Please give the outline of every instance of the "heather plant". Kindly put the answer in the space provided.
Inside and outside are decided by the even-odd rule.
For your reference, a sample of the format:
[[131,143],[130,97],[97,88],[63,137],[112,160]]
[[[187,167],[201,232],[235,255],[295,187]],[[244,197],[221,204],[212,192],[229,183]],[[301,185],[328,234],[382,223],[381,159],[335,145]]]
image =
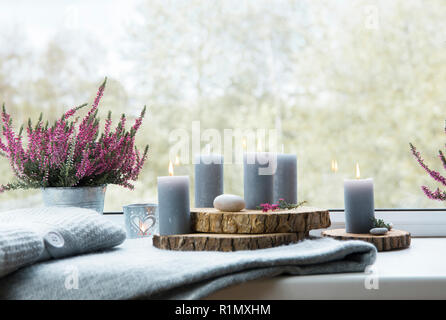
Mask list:
[[307,201],[303,201],[296,204],[289,203],[282,198],[281,198],[274,204],[266,203],[260,204],[257,208],[258,210],[262,210],[264,212],[279,210],[288,210],[297,208],[307,203]]
[[[446,178],[437,171],[430,169],[421,156],[420,152],[418,152],[415,146],[411,143],[409,143],[412,153],[418,162],[421,167],[436,181],[440,183],[444,186],[446,186]],[[421,188],[425,194],[429,199],[442,201],[446,201],[446,191],[441,191],[438,187],[434,192],[426,186],[421,186]],[[439,149],[438,156],[443,166],[446,170],[446,158],[443,152]],[[445,131],[446,133],[446,126]]]
[[[79,117],[74,118],[78,111],[88,105],[84,104],[69,110],[50,127],[48,120],[44,125],[41,114],[35,125],[30,118],[25,130],[23,124],[18,133],[13,130],[11,116],[7,113],[4,103],[2,108],[1,119],[3,126],[2,134],[6,142],[0,137],[0,155],[8,159],[11,168],[16,178],[15,182],[0,186],[0,193],[6,190],[55,187],[71,187],[100,186],[110,184],[115,184],[131,189],[135,188],[130,181],[136,181],[147,158],[148,146],[141,152],[135,145],[135,136],[141,126],[146,110],[145,106],[130,130],[126,129],[126,115],[122,115],[116,128],[112,130],[111,111],[108,114],[103,131],[100,135],[100,121],[98,117],[98,106],[104,92],[106,83],[105,79],[98,91],[91,108],[83,119],[79,123]],[[23,143],[23,134],[26,129],[27,145]]]

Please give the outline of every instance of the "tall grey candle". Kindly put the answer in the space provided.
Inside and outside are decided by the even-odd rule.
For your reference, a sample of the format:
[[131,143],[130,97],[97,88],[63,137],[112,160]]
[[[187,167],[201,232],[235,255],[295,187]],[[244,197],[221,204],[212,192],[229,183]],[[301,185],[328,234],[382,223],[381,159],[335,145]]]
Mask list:
[[160,235],[182,234],[190,232],[190,212],[189,189],[189,176],[167,176],[165,177],[158,177],[158,193],[159,227],[159,231]]
[[345,214],[346,232],[351,233],[369,233],[370,228],[373,228],[374,208],[374,196],[373,179],[357,179],[353,180],[344,180],[344,192]]
[[277,167],[276,172],[274,178],[274,202],[276,202],[282,198],[288,203],[297,204],[297,156],[294,154],[285,154],[277,154]]
[[265,152],[258,152],[256,153],[246,153],[243,160],[244,166],[244,197],[247,209],[256,209],[261,203],[272,203],[274,199],[274,175],[276,167],[275,157],[273,154]]
[[211,154],[207,155],[199,155],[195,156],[195,207],[200,208],[212,208],[214,199],[218,196],[224,193],[223,161],[223,156],[216,154]]

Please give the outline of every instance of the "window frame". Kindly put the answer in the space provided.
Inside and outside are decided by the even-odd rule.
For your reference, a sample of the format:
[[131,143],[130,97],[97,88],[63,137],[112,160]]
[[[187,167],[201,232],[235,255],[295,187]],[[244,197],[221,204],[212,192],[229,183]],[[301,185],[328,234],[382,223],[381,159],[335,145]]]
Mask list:
[[[437,208],[425,209],[420,209],[411,208],[407,209],[375,209],[375,214],[376,218],[384,219],[387,222],[392,222],[395,229],[400,229],[410,232],[412,237],[446,237],[446,209]],[[344,209],[329,209],[331,222],[331,227],[328,229],[345,228]],[[123,212],[104,212],[104,214],[115,221],[125,223],[121,220],[123,217]],[[316,230],[311,234],[320,235],[320,230]]]

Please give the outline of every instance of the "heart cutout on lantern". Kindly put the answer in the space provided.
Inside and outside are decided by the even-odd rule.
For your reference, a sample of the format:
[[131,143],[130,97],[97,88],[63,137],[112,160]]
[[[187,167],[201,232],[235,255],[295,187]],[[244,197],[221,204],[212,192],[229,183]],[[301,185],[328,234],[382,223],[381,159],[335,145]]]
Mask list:
[[140,216],[136,215],[131,215],[130,220],[134,228],[137,230],[139,235],[146,235],[150,228],[151,228],[155,225],[156,219],[154,216],[146,216],[143,220]]

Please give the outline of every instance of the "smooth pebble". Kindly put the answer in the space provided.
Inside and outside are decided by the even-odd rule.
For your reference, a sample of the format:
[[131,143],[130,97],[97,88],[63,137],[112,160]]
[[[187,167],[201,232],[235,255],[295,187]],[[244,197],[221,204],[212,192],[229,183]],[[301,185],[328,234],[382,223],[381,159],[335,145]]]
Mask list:
[[388,229],[386,228],[372,228],[370,231],[371,234],[376,235],[383,235],[387,233],[388,231]]
[[239,196],[230,194],[223,194],[215,198],[213,203],[214,207],[215,208],[221,211],[232,212],[236,212],[240,211],[245,208],[245,202],[243,198]]

